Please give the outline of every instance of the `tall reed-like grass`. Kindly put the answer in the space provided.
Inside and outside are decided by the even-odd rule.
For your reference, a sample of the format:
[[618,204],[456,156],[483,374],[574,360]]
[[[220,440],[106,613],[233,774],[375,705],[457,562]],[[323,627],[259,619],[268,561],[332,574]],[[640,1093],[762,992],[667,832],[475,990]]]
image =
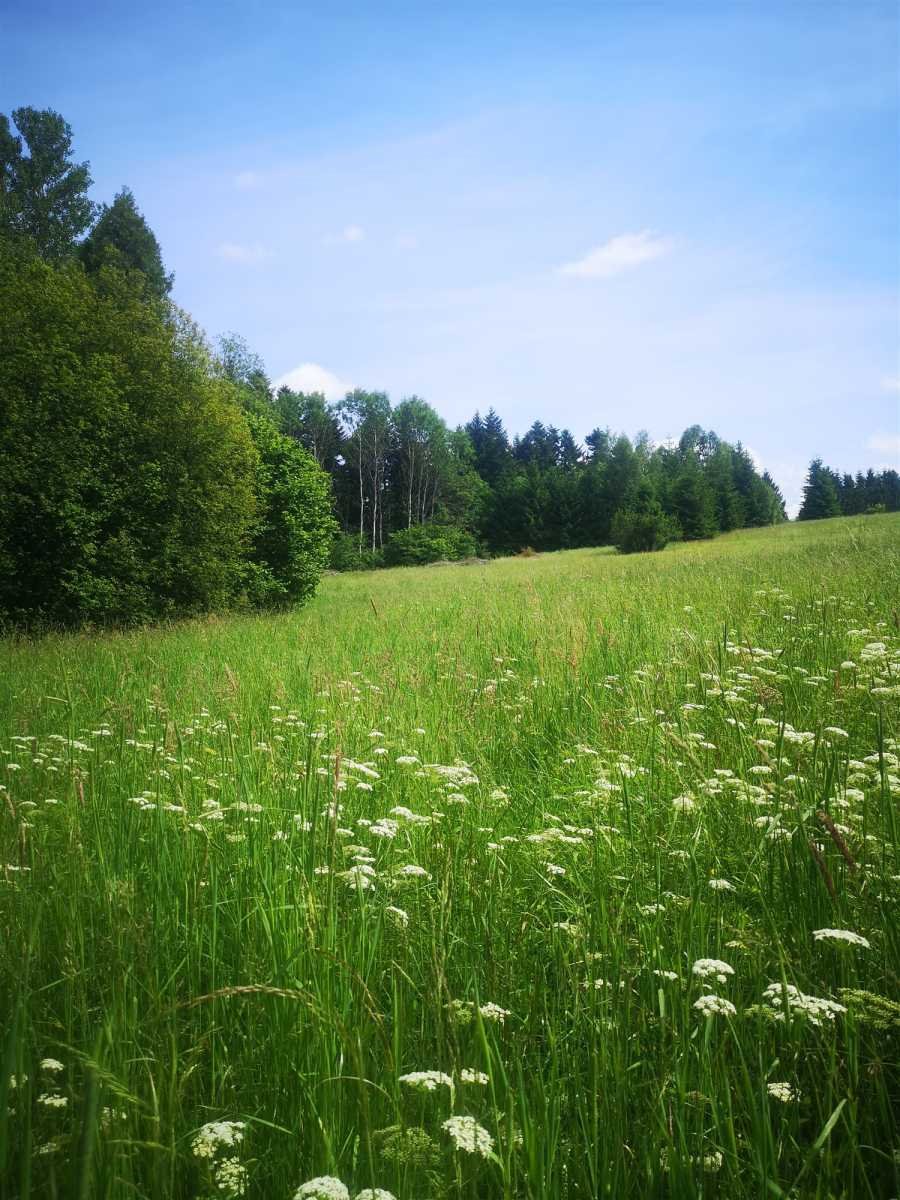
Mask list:
[[0,1198],[351,1197],[410,1200],[468,1197],[866,1197],[898,1194],[899,860],[900,520],[889,516],[751,531],[632,559],[589,550],[474,566],[331,577],[301,613],[205,620],[164,629],[3,642],[0,688],[0,1013]]

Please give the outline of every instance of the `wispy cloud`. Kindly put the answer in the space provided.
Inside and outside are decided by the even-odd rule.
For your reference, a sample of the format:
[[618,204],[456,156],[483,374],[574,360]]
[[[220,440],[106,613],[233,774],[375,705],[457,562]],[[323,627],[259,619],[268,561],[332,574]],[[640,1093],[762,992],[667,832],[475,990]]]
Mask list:
[[347,392],[352,390],[353,386],[319,364],[309,362],[301,364],[285,373],[275,380],[273,386],[277,389],[285,385],[293,390],[308,393],[321,392],[327,400],[333,401],[342,398]]
[[900,458],[900,434],[877,433],[870,436],[867,441],[867,448],[873,451],[895,456]]
[[363,228],[356,224],[349,224],[338,233],[327,235],[324,240],[326,245],[359,243],[365,239],[365,232]]
[[216,250],[217,256],[229,261],[249,265],[255,265],[267,259],[272,257],[272,252],[259,243],[245,245],[231,242],[226,242],[219,245]]
[[635,233],[625,233],[612,238],[590,251],[581,259],[565,264],[559,268],[560,273],[567,276],[586,278],[610,278],[663,256],[671,250],[672,244],[671,239],[659,236],[648,230]]
[[883,391],[894,393],[900,393],[900,375],[894,376],[887,376],[882,379],[881,386]]

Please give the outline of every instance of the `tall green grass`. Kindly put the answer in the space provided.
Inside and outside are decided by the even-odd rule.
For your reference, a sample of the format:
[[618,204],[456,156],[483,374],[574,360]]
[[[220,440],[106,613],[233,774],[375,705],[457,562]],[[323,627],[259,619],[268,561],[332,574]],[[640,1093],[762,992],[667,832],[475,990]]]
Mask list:
[[[887,516],[776,527],[632,558],[588,550],[492,563],[327,578],[311,606],[296,614],[197,621],[164,629],[3,642],[0,723],[3,1066],[0,1077],[0,1197],[291,1197],[303,1182],[323,1174],[410,1200],[450,1197],[884,1197],[898,1194],[898,860],[897,856],[900,520]],[[471,1115],[491,1138],[487,1154],[457,1149],[444,1121]],[[211,1121],[242,1122],[231,1147],[196,1142]],[[841,1007],[811,1020],[790,988]],[[453,1078],[426,1091],[399,1080],[421,1070]],[[708,1017],[694,1004],[713,993],[735,1010]],[[723,960],[724,982],[692,972],[699,959]],[[869,946],[812,935],[823,928],[857,933]]]

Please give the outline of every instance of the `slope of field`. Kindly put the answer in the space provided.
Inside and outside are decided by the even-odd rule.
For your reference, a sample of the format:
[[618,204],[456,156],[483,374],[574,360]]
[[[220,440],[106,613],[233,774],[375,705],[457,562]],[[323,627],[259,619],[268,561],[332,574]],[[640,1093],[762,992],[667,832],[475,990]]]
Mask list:
[[602,549],[470,565],[328,577],[311,606],[293,615],[202,620],[161,630],[3,642],[0,720],[3,1071],[0,1075],[0,1197],[399,1197],[883,1197],[897,1194],[900,935],[897,836],[900,789],[900,517],[884,516],[775,527],[624,559]]

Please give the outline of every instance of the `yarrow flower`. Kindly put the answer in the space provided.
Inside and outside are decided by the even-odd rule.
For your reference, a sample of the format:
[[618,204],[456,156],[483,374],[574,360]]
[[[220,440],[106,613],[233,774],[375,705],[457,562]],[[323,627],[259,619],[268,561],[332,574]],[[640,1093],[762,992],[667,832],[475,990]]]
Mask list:
[[453,1082],[451,1076],[436,1070],[426,1070],[406,1074],[399,1077],[399,1082],[403,1083],[418,1090],[433,1092],[440,1086],[447,1086],[452,1092]]
[[813,931],[813,936],[816,941],[836,941],[871,949],[869,940],[854,931],[824,928]]
[[735,891],[734,885],[729,881],[725,879],[710,879],[708,885],[713,891]]
[[64,1069],[64,1065],[60,1061],[53,1058],[46,1058],[41,1060],[40,1067],[42,1070],[54,1073],[62,1072]]
[[53,1093],[46,1093],[38,1096],[37,1102],[44,1107],[49,1108],[62,1109],[68,1107],[68,1099],[64,1096]]
[[701,996],[692,1006],[708,1018],[715,1015],[732,1016],[736,1015],[736,1007],[726,999],[713,994]]
[[726,977],[734,974],[734,969],[727,963],[721,960],[711,959],[699,959],[694,962],[692,972],[697,978],[704,979],[713,977],[720,983],[726,982]]
[[385,1189],[379,1188],[366,1188],[357,1194],[356,1200],[396,1200],[394,1194]]
[[771,1082],[767,1084],[767,1093],[773,1098],[782,1103],[787,1104],[795,1101],[798,1097],[798,1093],[789,1082]]
[[454,1116],[443,1122],[442,1128],[447,1132],[453,1141],[456,1149],[486,1157],[492,1153],[494,1143],[490,1133],[470,1116]]
[[338,1178],[331,1176],[322,1176],[313,1179],[301,1185],[295,1193],[294,1200],[350,1200],[350,1194],[348,1189]]

